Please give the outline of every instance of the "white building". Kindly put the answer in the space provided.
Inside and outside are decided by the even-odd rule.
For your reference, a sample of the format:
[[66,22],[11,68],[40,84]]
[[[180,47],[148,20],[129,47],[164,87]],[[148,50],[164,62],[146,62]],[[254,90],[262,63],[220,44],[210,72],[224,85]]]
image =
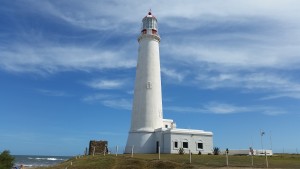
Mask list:
[[[251,154],[251,150],[247,149],[241,149],[239,150],[230,150],[228,151],[228,155],[250,155],[259,156],[263,156],[268,155],[266,156],[271,156],[273,155],[273,151],[271,150],[255,150],[253,149]],[[226,154],[226,150],[222,151],[221,150],[221,154]]]
[[176,123],[169,119],[163,119],[162,96],[161,86],[160,63],[159,47],[160,37],[158,34],[157,19],[149,11],[148,15],[143,18],[142,23],[141,35],[138,38],[139,45],[138,54],[138,59],[136,71],[136,76],[134,92],[134,96],[130,130],[125,151],[125,153],[131,153],[132,149],[134,153],[157,153],[160,146],[161,153],[178,153],[179,148],[184,148],[187,153],[189,150],[193,153],[199,153],[200,150],[202,154],[212,153],[213,145],[213,133],[201,130],[183,129],[176,128]]

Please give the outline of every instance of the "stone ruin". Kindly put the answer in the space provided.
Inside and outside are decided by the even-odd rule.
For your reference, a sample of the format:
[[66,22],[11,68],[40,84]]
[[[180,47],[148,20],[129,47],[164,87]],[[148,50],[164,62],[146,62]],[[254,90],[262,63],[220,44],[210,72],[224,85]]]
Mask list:
[[88,154],[91,155],[93,155],[94,148],[95,150],[95,154],[103,154],[105,150],[105,153],[108,153],[108,141],[104,141],[102,140],[98,141],[94,140],[91,140],[89,144],[89,150]]

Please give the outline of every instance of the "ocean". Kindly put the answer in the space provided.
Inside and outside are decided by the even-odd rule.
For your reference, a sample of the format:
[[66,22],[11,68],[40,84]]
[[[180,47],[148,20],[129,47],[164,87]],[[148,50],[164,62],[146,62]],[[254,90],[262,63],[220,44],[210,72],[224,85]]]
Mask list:
[[28,168],[29,167],[48,166],[49,166],[57,164],[67,160],[71,158],[70,156],[48,156],[30,155],[13,155],[15,159],[14,164],[15,168],[16,166],[18,167],[21,165]]

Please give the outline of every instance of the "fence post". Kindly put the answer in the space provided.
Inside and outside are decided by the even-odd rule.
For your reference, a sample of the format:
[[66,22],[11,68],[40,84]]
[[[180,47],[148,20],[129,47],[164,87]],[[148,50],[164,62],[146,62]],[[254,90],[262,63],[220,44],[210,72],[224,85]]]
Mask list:
[[267,154],[265,150],[266,163],[267,169],[268,167],[268,163]]
[[226,151],[226,164],[228,167],[229,163],[228,156],[229,152],[228,148],[227,147],[225,153]]
[[252,147],[248,148],[250,149],[251,159],[251,164],[253,168],[254,165],[253,159],[254,151]]
[[189,161],[191,165],[192,160],[191,157],[191,150],[189,150],[189,159],[191,161]]
[[93,157],[95,153],[95,146],[93,146]]
[[251,155],[252,163],[252,168],[254,164],[253,159],[253,154]]
[[227,167],[229,164],[228,157],[228,153],[226,151],[226,163]]
[[131,153],[131,157],[133,157],[133,156],[134,144],[132,147]]
[[158,159],[160,160],[160,145],[158,148],[158,155],[159,155]]

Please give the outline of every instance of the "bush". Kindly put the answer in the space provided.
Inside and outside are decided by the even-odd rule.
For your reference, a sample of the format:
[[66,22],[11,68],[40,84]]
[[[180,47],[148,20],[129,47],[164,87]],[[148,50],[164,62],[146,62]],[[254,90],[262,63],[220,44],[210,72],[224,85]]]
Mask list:
[[185,153],[183,148],[179,148],[178,153],[182,155]]
[[0,169],[10,169],[12,168],[14,164],[13,161],[14,161],[14,157],[9,154],[11,153],[7,150],[4,150],[0,155]]
[[213,150],[213,154],[215,155],[219,155],[220,153],[220,148],[216,147],[214,147]]

